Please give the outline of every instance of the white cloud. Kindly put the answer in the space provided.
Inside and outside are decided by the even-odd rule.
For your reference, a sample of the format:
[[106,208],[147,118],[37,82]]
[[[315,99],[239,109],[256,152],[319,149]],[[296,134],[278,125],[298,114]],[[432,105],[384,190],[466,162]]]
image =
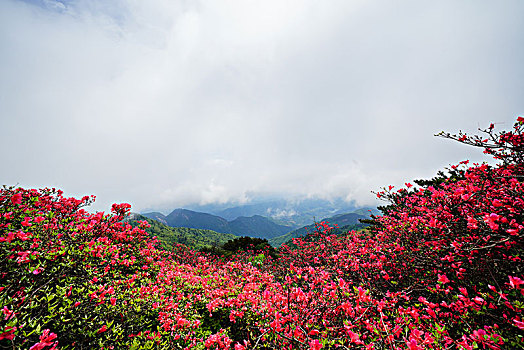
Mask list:
[[442,1],[438,3],[365,1],[194,1],[77,1],[59,2],[46,0],[47,7],[11,0],[0,3],[0,77],[0,120],[3,132],[0,145],[7,153],[0,168],[0,182],[28,186],[57,186],[72,194],[95,193],[103,210],[113,201],[130,201],[135,209],[181,205],[191,201],[207,202],[249,199],[248,193],[262,192],[344,197],[362,204],[374,203],[370,191],[391,183],[398,184],[420,177],[429,177],[445,165],[467,158],[481,159],[480,152],[431,136],[440,130],[470,130],[497,120],[507,129],[518,114],[523,114],[523,25],[519,15],[524,8],[520,1],[499,3]]

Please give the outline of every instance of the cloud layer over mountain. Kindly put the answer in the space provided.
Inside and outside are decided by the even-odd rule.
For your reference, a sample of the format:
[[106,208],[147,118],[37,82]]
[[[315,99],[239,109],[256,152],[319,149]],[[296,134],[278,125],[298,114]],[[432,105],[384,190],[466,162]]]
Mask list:
[[473,131],[494,121],[501,128],[509,128],[517,115],[524,113],[524,20],[524,3],[520,1],[441,1],[432,3],[415,1],[224,1],[101,1],[5,0],[0,3],[0,120],[2,157],[0,182],[9,185],[61,187],[70,195],[97,194],[99,201],[98,208],[107,210],[109,203],[120,201],[131,202],[136,210],[181,206],[190,202],[243,201],[258,193],[280,193],[300,195],[340,196],[364,205],[375,203],[370,191],[389,184],[401,184],[414,178],[432,176],[439,168],[467,158],[482,160],[481,152],[431,136],[438,131]]

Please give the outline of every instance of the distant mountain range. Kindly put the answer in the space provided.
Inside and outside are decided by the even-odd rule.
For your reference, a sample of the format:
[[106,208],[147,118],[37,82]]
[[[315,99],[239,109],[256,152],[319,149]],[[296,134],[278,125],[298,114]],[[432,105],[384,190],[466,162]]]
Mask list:
[[[310,219],[308,224],[298,228],[292,226],[282,225],[278,223],[272,218],[265,217],[261,215],[243,216],[230,220],[220,216],[202,212],[179,208],[174,210],[167,216],[158,212],[144,213],[142,216],[155,220],[164,225],[174,228],[188,228],[202,230],[208,230],[223,234],[228,234],[238,236],[245,236],[268,239],[273,246],[279,246],[292,238],[298,237],[304,235],[308,232],[314,231],[314,222],[326,221],[333,225],[337,225],[341,228],[346,228],[351,226],[356,228],[365,226],[360,223],[359,219],[367,219],[372,214],[379,214],[378,210],[371,208],[364,208],[358,209],[350,213],[338,214],[319,220]],[[230,210],[224,210],[225,213],[241,212],[245,213],[256,209],[235,207]]]
[[207,213],[199,212],[186,209],[176,209],[166,216],[159,212],[145,213],[141,215],[158,221],[170,227],[185,227],[189,228],[211,230],[219,233],[232,234],[238,236],[245,236],[269,239],[275,237],[282,235],[293,230],[293,227],[278,224],[266,217],[259,215],[255,215],[248,217],[241,216],[229,221],[219,216]]
[[320,218],[330,217],[339,214],[353,212],[359,208],[354,203],[345,201],[341,199],[328,200],[315,198],[297,198],[293,199],[273,198],[258,198],[246,204],[240,204],[236,205],[224,204],[188,205],[186,209],[215,215],[230,221],[240,217],[251,217],[257,215],[269,218],[276,223],[285,226],[289,226],[295,229],[312,223]]
[[[373,208],[362,208],[351,213],[341,214],[319,220],[317,222],[327,222],[331,226],[338,226],[341,231],[346,231],[363,228],[367,225],[360,223],[360,219],[369,219],[371,215],[380,215],[379,211]],[[274,247],[278,247],[294,238],[300,237],[315,231],[315,224],[311,224],[292,231],[280,236],[269,239],[269,243]]]

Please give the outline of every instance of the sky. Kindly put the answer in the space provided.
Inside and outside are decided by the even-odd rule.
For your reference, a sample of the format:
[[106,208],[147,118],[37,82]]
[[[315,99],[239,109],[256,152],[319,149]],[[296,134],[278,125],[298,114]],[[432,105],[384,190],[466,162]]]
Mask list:
[[524,110],[524,1],[471,1],[277,0],[150,0],[0,0],[0,184],[35,188],[54,187],[64,190],[67,196],[97,195],[96,210],[109,210],[111,202],[129,202],[135,211],[180,207],[190,203],[247,202],[261,195],[297,197],[343,198],[362,206],[377,204],[372,192],[391,184],[398,186],[414,179],[432,177],[438,170],[465,159],[487,161],[480,150],[432,135],[441,131],[474,133],[494,121],[499,130],[509,129]]

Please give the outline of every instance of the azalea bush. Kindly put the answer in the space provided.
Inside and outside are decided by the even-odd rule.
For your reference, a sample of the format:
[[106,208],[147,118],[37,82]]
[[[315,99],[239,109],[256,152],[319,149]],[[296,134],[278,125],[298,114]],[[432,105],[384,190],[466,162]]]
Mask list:
[[156,277],[158,265],[165,257],[163,252],[154,248],[154,241],[146,238],[145,232],[121,223],[121,219],[129,210],[129,204],[113,205],[111,216],[103,213],[90,214],[81,209],[93,200],[89,196],[81,199],[64,198],[61,191],[53,189],[32,190],[5,188],[0,195],[0,256],[2,268],[0,275],[0,303],[3,313],[0,331],[1,345],[7,348],[20,348],[32,346],[36,349],[57,345],[61,348],[112,346],[118,347],[135,342],[128,335],[153,330],[158,323],[157,314],[151,312],[151,299],[140,296],[140,289]]
[[443,137],[482,148],[498,162],[494,165],[461,163],[438,173],[434,179],[417,181],[397,190],[391,185],[376,195],[386,201],[382,216],[374,217],[369,228],[336,236],[328,223],[319,223],[315,233],[280,248],[278,254],[268,250],[241,250],[230,256],[219,256],[214,252],[198,252],[179,244],[169,253],[144,231],[148,223],[133,228],[124,220],[130,209],[128,204],[114,205],[110,214],[88,212],[83,209],[93,198],[65,198],[60,190],[4,187],[0,195],[0,348],[13,349],[236,349],[487,349],[524,348],[524,265],[522,233],[524,229],[524,118],[519,117],[512,130],[497,133],[492,124],[478,136],[440,133]]

